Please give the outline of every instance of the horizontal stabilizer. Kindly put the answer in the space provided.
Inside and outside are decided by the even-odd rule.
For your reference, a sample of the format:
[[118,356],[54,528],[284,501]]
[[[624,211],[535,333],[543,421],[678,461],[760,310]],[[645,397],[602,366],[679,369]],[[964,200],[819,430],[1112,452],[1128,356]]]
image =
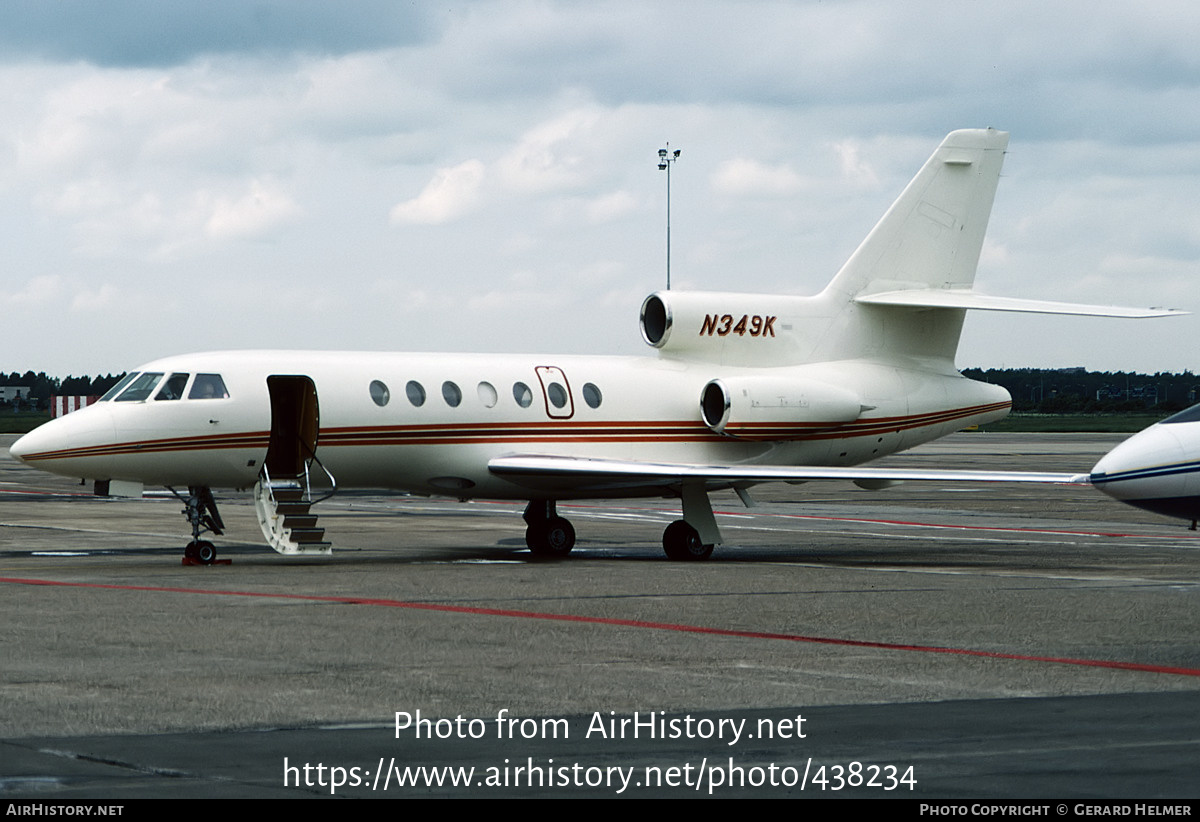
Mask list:
[[495,474],[535,487],[550,480],[558,487],[610,489],[669,485],[687,480],[703,480],[715,486],[777,481],[790,482],[829,480],[862,481],[1013,482],[1051,484],[1088,484],[1089,475],[1056,473],[849,467],[804,466],[674,464],[532,455],[495,458],[489,462],[489,470]]
[[1095,305],[991,296],[977,293],[972,290],[935,288],[928,289],[893,291],[857,296],[854,301],[860,304],[902,306],[928,308],[949,308],[1017,312],[1128,318],[1147,318],[1184,315],[1190,312],[1155,307],[1145,308]]

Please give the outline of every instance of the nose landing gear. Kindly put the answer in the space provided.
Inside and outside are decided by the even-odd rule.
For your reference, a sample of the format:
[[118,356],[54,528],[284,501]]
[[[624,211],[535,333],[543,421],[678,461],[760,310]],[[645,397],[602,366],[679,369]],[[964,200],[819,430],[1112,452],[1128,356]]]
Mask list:
[[219,514],[210,488],[202,486],[191,486],[186,497],[170,487],[171,492],[186,505],[182,512],[192,527],[192,541],[185,547],[182,562],[184,566],[193,565],[232,564],[230,559],[218,560],[216,549],[212,542],[200,539],[201,533],[208,532],[218,536],[223,534],[224,525]]

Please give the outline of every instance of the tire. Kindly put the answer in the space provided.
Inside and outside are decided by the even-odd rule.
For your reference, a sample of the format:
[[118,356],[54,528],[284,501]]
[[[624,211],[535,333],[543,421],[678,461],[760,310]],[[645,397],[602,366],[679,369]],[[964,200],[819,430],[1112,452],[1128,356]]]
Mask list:
[[217,554],[215,547],[211,542],[204,541],[195,542],[195,558],[202,564],[207,565],[211,564],[215,561]]
[[575,531],[570,522],[564,518],[554,517],[546,522],[528,526],[526,533],[526,542],[533,555],[540,558],[560,558],[568,556],[575,543]]
[[669,559],[676,561],[702,561],[708,559],[711,555],[715,546],[702,544],[701,538],[696,529],[683,520],[679,520],[670,524],[664,532],[663,543],[664,551]]

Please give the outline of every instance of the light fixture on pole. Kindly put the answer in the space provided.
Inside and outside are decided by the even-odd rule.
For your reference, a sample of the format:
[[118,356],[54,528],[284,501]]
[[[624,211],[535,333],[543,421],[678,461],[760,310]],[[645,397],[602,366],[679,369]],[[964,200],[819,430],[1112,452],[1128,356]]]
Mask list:
[[666,262],[667,280],[666,289],[670,290],[671,237],[670,206],[670,177],[671,167],[679,158],[681,151],[677,149],[671,152],[668,141],[666,148],[659,149],[658,154],[659,160],[658,169],[667,171],[667,214],[666,233],[667,247]]

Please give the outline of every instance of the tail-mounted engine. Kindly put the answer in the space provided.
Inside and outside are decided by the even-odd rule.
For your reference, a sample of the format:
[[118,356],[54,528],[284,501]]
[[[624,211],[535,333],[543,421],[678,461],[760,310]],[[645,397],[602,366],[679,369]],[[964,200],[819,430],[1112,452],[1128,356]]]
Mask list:
[[831,385],[810,381],[800,382],[786,378],[753,376],[714,379],[705,385],[700,398],[700,408],[703,421],[714,432],[742,439],[785,439],[832,429],[857,419],[862,409],[860,399],[850,391]]
[[651,294],[642,305],[640,323],[642,337],[650,345],[669,355],[733,364],[758,365],[773,365],[797,362],[797,340],[793,329],[795,321],[811,303],[812,298],[760,294],[670,291]]

